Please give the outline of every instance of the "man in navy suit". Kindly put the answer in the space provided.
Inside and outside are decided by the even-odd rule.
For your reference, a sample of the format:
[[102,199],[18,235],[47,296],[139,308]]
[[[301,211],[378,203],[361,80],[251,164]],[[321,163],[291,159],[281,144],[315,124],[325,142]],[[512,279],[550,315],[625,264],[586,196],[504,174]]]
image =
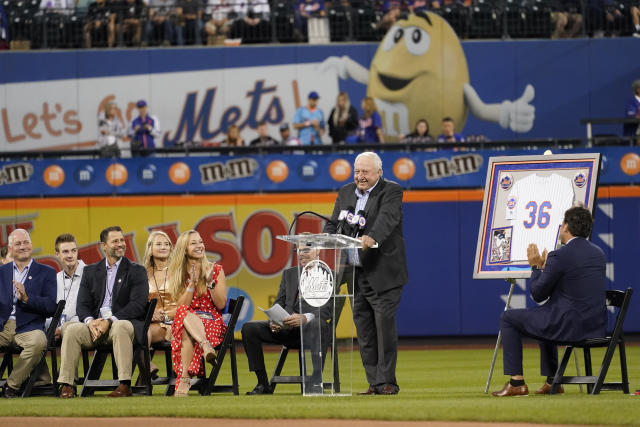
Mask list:
[[[56,307],[56,273],[53,268],[36,262],[32,259],[32,247],[30,235],[26,230],[16,229],[8,236],[8,246],[14,261],[0,267],[0,346],[15,344],[23,348],[19,358],[7,380],[3,393],[6,398],[18,397],[21,385],[29,376],[44,354],[47,344],[44,328],[46,318],[54,314]],[[42,374],[50,381],[48,371]]]
[[362,395],[380,394],[385,395],[397,394],[399,390],[395,374],[398,342],[396,320],[396,313],[401,297],[403,285],[408,282],[408,275],[402,227],[402,188],[396,183],[383,178],[382,161],[376,153],[364,152],[357,156],[354,165],[354,182],[345,185],[339,190],[332,217],[332,222],[327,222],[323,231],[336,234],[338,221],[341,211],[353,209],[355,214],[364,211],[366,221],[362,234],[362,249],[351,254],[349,262],[355,266],[355,289],[353,313],[361,356],[369,387]]
[[503,338],[503,352],[504,374],[512,377],[501,390],[491,393],[495,396],[517,396],[528,395],[528,389],[523,377],[521,337],[526,336],[539,340],[541,361],[541,374],[547,378],[545,383],[535,394],[549,394],[558,363],[556,346],[552,342],[577,342],[585,339],[606,336],[606,309],[605,300],[606,282],[605,269],[606,259],[602,250],[587,239],[591,233],[593,221],[590,211],[582,207],[573,207],[566,211],[560,231],[560,236],[563,247],[547,254],[545,250],[541,256],[536,245],[530,244],[527,251],[529,263],[532,269],[530,284],[532,298],[539,303],[547,300],[543,305],[532,308],[506,310],[501,317],[501,330]]
[[132,395],[130,385],[132,372],[133,342],[142,343],[144,333],[144,318],[149,288],[147,275],[144,267],[130,261],[125,257],[126,243],[122,230],[118,225],[104,229],[100,234],[101,246],[107,257],[92,265],[85,267],[79,290],[76,309],[80,322],[72,323],[67,326],[63,335],[60,372],[58,382],[62,385],[60,395],[61,399],[74,397],[73,385],[81,350],[94,347],[98,344],[112,344],[120,383],[108,397],[126,397]]

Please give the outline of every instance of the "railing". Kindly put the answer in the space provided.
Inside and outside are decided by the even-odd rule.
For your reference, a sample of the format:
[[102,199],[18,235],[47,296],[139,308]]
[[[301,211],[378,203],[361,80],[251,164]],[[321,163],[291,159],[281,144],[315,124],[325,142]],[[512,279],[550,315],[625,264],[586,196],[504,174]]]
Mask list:
[[[325,10],[306,13],[295,9],[293,0],[254,1],[251,9],[245,5],[216,8],[206,7],[192,14],[176,8],[150,8],[137,1],[131,6],[124,0],[120,6],[114,6],[66,9],[40,9],[40,0],[1,0],[0,6],[4,10],[5,22],[0,22],[0,46],[3,40],[14,49],[74,48],[127,46],[214,45],[246,43],[283,43],[308,41],[307,17],[327,17],[329,32],[327,39],[333,42],[350,41],[379,41],[396,19],[413,11],[402,1],[398,7],[385,8],[382,1],[341,1],[325,2]],[[429,10],[440,15],[449,22],[460,38],[488,38],[492,39],[596,36],[624,36],[634,34],[633,15],[638,9],[631,0],[615,1],[606,6],[587,0],[572,0],[561,2],[546,0],[471,0],[459,1],[445,0],[440,2],[432,1]]]

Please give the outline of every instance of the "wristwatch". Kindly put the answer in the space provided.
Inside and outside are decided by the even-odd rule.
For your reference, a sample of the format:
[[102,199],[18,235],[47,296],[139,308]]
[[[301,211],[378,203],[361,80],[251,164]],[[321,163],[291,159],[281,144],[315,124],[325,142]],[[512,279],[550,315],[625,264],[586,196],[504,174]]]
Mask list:
[[208,284],[206,285],[209,290],[213,290],[214,289],[216,285],[215,280],[213,280]]

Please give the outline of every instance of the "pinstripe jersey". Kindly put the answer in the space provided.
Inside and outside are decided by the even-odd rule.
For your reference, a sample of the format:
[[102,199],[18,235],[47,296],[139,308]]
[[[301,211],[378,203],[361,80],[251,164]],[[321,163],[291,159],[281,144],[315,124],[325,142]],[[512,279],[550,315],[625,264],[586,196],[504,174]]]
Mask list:
[[558,236],[559,228],[563,220],[565,211],[572,206],[574,198],[572,181],[568,178],[555,174],[545,177],[532,174],[515,182],[507,200],[506,213],[505,218],[510,221],[513,228],[511,244],[511,261],[527,260],[527,246],[531,243],[536,243],[541,254],[544,249],[550,251],[554,250]]

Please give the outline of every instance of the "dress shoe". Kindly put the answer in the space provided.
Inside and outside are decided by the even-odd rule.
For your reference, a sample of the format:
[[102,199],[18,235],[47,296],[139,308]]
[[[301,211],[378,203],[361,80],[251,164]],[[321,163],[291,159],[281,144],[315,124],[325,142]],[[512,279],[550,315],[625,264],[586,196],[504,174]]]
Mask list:
[[258,395],[273,394],[273,390],[269,386],[261,385],[263,384],[258,384],[253,390],[246,393],[248,395]]
[[3,392],[3,397],[6,398],[16,398],[20,397],[19,391],[14,389],[9,386],[5,384]]
[[60,390],[59,398],[72,398],[76,397],[74,388],[71,385],[63,384]]
[[399,390],[399,386],[392,384],[383,384],[383,385],[376,387],[376,394],[383,395],[394,395],[398,394]]
[[[551,394],[551,388],[552,388],[551,384],[545,382],[542,387],[535,391],[535,394]],[[560,385],[559,385],[555,394],[560,394],[564,393],[564,388]]]
[[129,386],[125,384],[120,384],[115,390],[107,395],[107,397],[127,397],[132,396],[132,392]]
[[214,365],[216,364],[217,354],[217,352],[208,341],[205,341],[201,343],[201,344],[203,351],[203,357],[205,358],[206,362],[210,363]]
[[514,396],[528,396],[529,392],[528,393],[528,388],[526,384],[520,386],[514,387],[508,381],[500,391],[492,392],[493,396],[501,397]]
[[372,395],[376,394],[376,391],[374,387],[373,386],[369,386],[369,387],[366,391],[358,393],[358,395]]

